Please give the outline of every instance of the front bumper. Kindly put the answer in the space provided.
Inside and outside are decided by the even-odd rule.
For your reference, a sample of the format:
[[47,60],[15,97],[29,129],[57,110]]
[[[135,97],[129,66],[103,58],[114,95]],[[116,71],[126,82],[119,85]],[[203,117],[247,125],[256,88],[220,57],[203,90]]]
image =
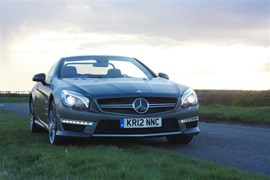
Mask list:
[[[157,137],[173,135],[197,135],[200,131],[198,124],[199,119],[198,112],[198,108],[199,104],[192,107],[170,112],[147,115],[121,115],[117,114],[97,113],[86,111],[79,111],[71,109],[64,107],[64,106],[57,110],[57,115],[58,119],[57,123],[57,131],[56,135],[60,136],[75,137]],[[164,123],[164,127],[160,128],[151,128],[129,129],[120,129],[119,123],[121,118],[129,118],[132,117],[162,117]]]

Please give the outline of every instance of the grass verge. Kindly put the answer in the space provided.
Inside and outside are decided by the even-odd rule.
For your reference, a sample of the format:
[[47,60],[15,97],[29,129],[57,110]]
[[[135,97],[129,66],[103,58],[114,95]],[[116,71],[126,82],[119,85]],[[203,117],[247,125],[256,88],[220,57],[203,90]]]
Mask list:
[[181,178],[190,179],[266,179],[266,177],[243,172],[235,169],[225,167],[221,165],[204,161],[194,159],[180,154],[154,148],[134,144],[126,142],[118,143],[102,143],[98,141],[95,143],[89,143],[58,146],[53,146],[48,143],[47,137],[47,133],[43,133],[31,134],[28,130],[28,119],[24,117],[5,112],[0,110],[0,179],[57,179],[150,179],[177,179]]
[[260,124],[265,124],[270,125],[270,106],[262,107],[242,107],[234,106],[214,105],[204,105],[200,106],[200,116],[202,120],[207,121],[212,121],[219,122],[217,121],[237,122],[241,123]]

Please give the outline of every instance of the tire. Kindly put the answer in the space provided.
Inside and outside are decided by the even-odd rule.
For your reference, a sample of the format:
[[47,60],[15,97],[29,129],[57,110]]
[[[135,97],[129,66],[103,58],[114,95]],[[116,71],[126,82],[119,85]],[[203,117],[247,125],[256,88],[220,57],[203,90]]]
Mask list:
[[57,145],[61,144],[61,142],[60,137],[56,135],[57,129],[57,123],[56,110],[54,101],[52,100],[50,104],[49,113],[49,123],[48,128],[49,138],[49,142],[52,144]]
[[35,114],[34,109],[33,102],[31,99],[29,106],[29,131],[33,133],[41,132],[42,129],[35,123]]
[[192,135],[170,135],[172,136],[168,136],[166,137],[169,142],[169,143],[174,144],[188,144],[192,141],[193,137]]

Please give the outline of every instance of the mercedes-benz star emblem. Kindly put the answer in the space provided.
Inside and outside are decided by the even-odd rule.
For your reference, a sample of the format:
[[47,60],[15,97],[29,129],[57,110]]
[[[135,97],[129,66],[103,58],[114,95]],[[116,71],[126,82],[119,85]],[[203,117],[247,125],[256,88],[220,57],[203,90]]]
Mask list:
[[133,107],[136,112],[140,114],[146,113],[149,107],[149,104],[147,100],[143,98],[137,98],[133,103]]

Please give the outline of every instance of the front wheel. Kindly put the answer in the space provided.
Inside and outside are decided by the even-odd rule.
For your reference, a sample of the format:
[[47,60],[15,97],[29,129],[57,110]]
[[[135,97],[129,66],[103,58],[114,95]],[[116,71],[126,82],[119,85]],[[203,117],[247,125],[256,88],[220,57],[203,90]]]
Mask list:
[[188,144],[192,141],[193,137],[192,135],[170,135],[172,136],[168,136],[166,137],[169,142],[169,143],[174,144]]
[[57,123],[56,110],[54,101],[53,100],[50,104],[49,115],[49,123],[48,127],[49,135],[49,142],[52,144],[60,144],[60,136],[59,138],[56,134],[57,130]]

